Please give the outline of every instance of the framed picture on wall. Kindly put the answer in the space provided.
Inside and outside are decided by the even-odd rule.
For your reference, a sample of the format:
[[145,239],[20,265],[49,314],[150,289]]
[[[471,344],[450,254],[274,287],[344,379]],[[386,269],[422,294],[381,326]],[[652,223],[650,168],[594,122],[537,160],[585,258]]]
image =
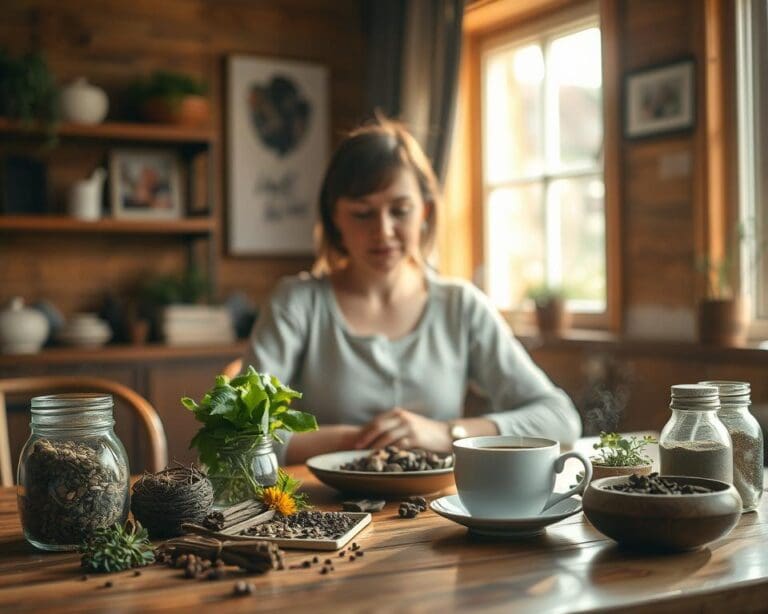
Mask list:
[[310,254],[313,249],[313,235],[319,190],[328,157],[329,135],[328,104],[328,72],[325,67],[310,63],[249,56],[230,56],[227,61],[227,143],[226,154],[227,176],[227,243],[229,253],[237,256],[291,254]]
[[118,149],[110,151],[109,170],[111,205],[112,214],[115,218],[138,219],[172,219],[181,217],[182,207],[180,165],[176,152],[169,150]]
[[632,138],[654,136],[693,128],[695,117],[695,85],[694,62],[691,58],[663,65],[646,68],[628,74],[625,79],[625,137]]

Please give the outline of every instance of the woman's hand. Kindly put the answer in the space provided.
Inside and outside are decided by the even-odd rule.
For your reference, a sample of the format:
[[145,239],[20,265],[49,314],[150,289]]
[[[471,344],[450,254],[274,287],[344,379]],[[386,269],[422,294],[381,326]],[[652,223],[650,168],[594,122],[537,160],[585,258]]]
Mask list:
[[449,428],[446,423],[430,419],[401,408],[395,408],[379,415],[366,425],[362,430],[355,443],[355,447],[359,449],[368,448],[374,449],[383,448],[388,445],[397,445],[402,448],[419,448],[439,452],[450,452],[452,442],[449,432]]

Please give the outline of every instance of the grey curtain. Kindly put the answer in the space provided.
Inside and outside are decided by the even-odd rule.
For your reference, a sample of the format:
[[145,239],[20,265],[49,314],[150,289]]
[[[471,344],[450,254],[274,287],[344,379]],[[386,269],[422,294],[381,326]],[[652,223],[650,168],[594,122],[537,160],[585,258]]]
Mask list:
[[401,119],[410,129],[427,153],[441,183],[446,171],[457,93],[464,0],[363,0],[363,14],[368,43],[367,54],[367,85],[369,112],[379,109],[389,116]]

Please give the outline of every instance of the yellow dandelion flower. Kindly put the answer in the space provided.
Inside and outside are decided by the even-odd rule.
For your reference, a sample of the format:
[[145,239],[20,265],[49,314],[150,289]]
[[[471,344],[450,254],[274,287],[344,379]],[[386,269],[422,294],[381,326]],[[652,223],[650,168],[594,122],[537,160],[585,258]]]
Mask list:
[[291,515],[297,512],[297,505],[294,497],[290,494],[283,491],[277,487],[269,487],[263,490],[262,500],[266,506],[285,516]]

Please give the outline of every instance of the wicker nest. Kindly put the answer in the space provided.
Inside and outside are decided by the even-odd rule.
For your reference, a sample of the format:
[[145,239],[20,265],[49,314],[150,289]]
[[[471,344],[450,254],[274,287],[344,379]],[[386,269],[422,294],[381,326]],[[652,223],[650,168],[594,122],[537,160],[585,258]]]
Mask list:
[[155,474],[144,473],[134,485],[132,493],[131,510],[134,516],[148,531],[152,538],[161,538],[182,535],[182,523],[191,523],[200,524],[211,509],[214,499],[213,487],[205,474],[193,467],[179,466],[165,469]]

